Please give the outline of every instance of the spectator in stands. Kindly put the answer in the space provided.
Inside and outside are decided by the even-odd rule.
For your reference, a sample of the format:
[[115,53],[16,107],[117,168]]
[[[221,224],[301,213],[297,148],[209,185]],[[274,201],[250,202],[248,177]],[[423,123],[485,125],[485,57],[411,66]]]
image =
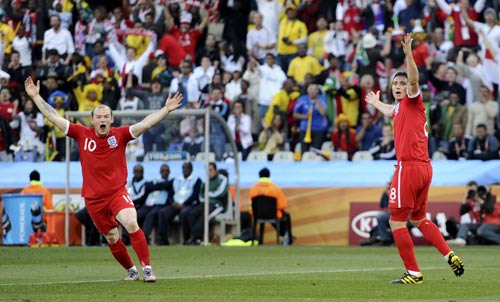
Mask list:
[[280,22],[277,44],[277,52],[278,54],[277,59],[278,63],[284,72],[287,72],[290,63],[297,54],[297,45],[307,42],[307,37],[308,33],[305,24],[301,20],[297,19],[297,7],[293,4],[287,4],[285,10],[286,16],[283,17]]
[[299,86],[304,87],[305,75],[310,74],[313,76],[317,76],[323,69],[319,62],[317,58],[307,55],[307,46],[304,42],[297,45],[297,56],[290,61],[288,70],[287,75],[295,80]]
[[225,98],[231,103],[235,100],[237,96],[241,94],[241,81],[242,81],[241,77],[242,71],[240,67],[236,66],[232,71],[231,73],[232,77],[231,81],[225,85]]
[[324,91],[327,103],[327,117],[331,125],[333,125],[335,121],[337,114],[337,91],[340,86],[341,71],[339,67],[339,59],[333,54],[329,52],[328,57],[329,68],[325,69],[317,76],[315,81],[323,86]]
[[178,68],[182,62],[186,59],[186,52],[183,47],[179,43],[179,42],[175,37],[168,33],[165,33],[161,38],[158,43],[158,49],[163,51],[166,56],[168,63],[168,65],[174,68]]
[[276,152],[283,150],[283,145],[287,138],[286,132],[286,128],[284,125],[284,118],[282,114],[277,114],[273,116],[272,123],[268,126],[266,125],[260,134],[258,139],[259,145],[259,150],[266,152],[268,156],[268,160],[272,160]]
[[193,170],[192,162],[185,162],[182,166],[182,176],[176,177],[173,181],[173,201],[159,211],[159,217],[158,227],[159,237],[159,245],[169,245],[168,235],[169,226],[176,215],[179,215],[179,220],[181,225],[183,237],[183,242],[187,242],[190,237],[190,227],[188,218],[192,208],[198,204],[202,182],[200,178],[192,174]]
[[441,113],[441,126],[443,130],[443,135],[444,139],[448,140],[451,136],[452,132],[452,125],[456,123],[461,123],[465,130],[467,123],[467,109],[460,102],[460,98],[458,92],[450,92],[448,100],[444,100],[440,103]]
[[49,49],[44,52],[48,57],[44,64],[44,65],[37,67],[36,72],[37,78],[43,79],[47,79],[51,74],[55,74],[58,81],[62,81],[67,79],[70,75],[71,71],[67,64],[62,60],[59,53],[57,49]]
[[469,144],[468,149],[469,159],[479,159],[483,160],[498,159],[499,143],[496,137],[488,133],[486,125],[482,124],[476,125],[476,135],[472,139]]
[[[210,162],[208,166],[209,174],[209,180],[208,184],[202,183],[200,187],[199,203],[195,206],[193,208],[190,213],[188,218],[191,235],[189,239],[185,244],[190,245],[200,245],[202,242],[204,231],[204,210],[205,204],[208,198],[209,213],[220,207],[226,207],[228,199],[228,195],[229,183],[228,178],[221,173],[217,171],[217,167],[214,162]],[[208,185],[208,189],[209,191],[208,196],[205,196],[205,186]]]
[[477,235],[481,238],[485,240],[489,243],[500,244],[500,204],[496,202],[496,196],[491,194],[489,187],[485,186],[479,186],[477,195],[484,195],[484,202],[481,206],[482,218],[481,224],[477,230]]
[[269,53],[275,54],[276,40],[276,36],[272,31],[267,28],[263,26],[263,15],[259,13],[255,13],[253,20],[255,25],[255,28],[249,31],[248,30],[246,45],[247,53],[248,57],[253,57],[258,60],[259,64],[264,64],[265,60],[265,56]]
[[[458,54],[456,60],[457,68],[460,75],[467,80],[469,84],[467,88],[466,94],[467,98],[466,103],[466,107],[470,108],[471,104],[481,98],[481,93],[480,88],[484,85],[491,91],[493,90],[493,86],[491,81],[487,77],[485,68],[477,54],[466,48],[463,48],[458,51]],[[464,57],[466,62],[464,63]]]
[[340,87],[337,91],[337,95],[340,99],[340,107],[342,108],[337,108],[338,112],[343,112],[348,119],[350,123],[350,127],[354,127],[358,124],[358,120],[362,112],[360,111],[362,102],[361,97],[361,89],[357,83],[358,79],[354,73],[350,71],[345,71],[341,74],[340,83]]
[[330,60],[334,57],[337,60],[334,68],[329,67],[333,70],[338,67],[338,68],[343,69],[347,52],[350,36],[348,32],[344,30],[342,20],[338,20],[335,22],[330,22],[329,30],[324,39],[324,52],[328,54],[328,62],[325,62],[325,66],[331,66]]
[[123,51],[123,46],[119,44],[116,36],[112,35],[108,46],[110,55],[115,63],[116,69],[119,72],[122,79],[121,87],[125,87],[126,76],[131,70],[137,78],[140,85],[142,82],[142,71],[147,62],[149,54],[153,51],[156,46],[154,39],[151,40],[145,51],[137,59],[137,51],[135,48],[127,46],[125,51]]
[[308,48],[308,52],[314,57],[322,64],[325,56],[324,43],[325,45],[325,38],[328,32],[328,21],[324,16],[320,16],[316,23],[317,31],[312,32],[308,37],[308,43],[307,41]]
[[36,110],[36,108],[32,100],[27,100],[24,104],[23,109],[18,116],[19,124],[19,128],[20,138],[18,144],[21,147],[22,151],[35,151],[37,152],[36,156],[42,155],[45,151],[45,145],[40,141],[40,137],[42,133],[44,125],[44,119],[42,114]]
[[104,78],[102,82],[103,90],[102,95],[102,99],[101,103],[108,106],[113,110],[117,110],[118,102],[120,98],[120,94],[121,94],[119,85],[117,81],[114,77],[110,76]]
[[212,63],[215,68],[219,68],[218,67],[220,63],[220,51],[216,38],[214,34],[207,34],[204,45],[203,47],[198,49],[196,55],[196,65],[200,65],[201,63],[201,58],[204,57],[208,57]]
[[[40,174],[37,170],[34,170],[29,174],[30,184],[23,188],[20,192],[20,194],[42,194],[43,208],[43,213],[50,212],[54,211],[54,206],[52,197],[52,193],[42,184]],[[47,220],[45,215],[43,219],[44,224],[39,226],[40,227],[39,231],[44,231]]]
[[166,164],[161,164],[160,171],[161,178],[155,181],[147,182],[145,188],[147,196],[143,206],[137,210],[137,218],[139,223],[142,227],[144,233],[149,242],[151,242],[151,238],[149,238],[152,231],[158,224],[158,219],[160,210],[165,207],[172,197],[173,193],[172,188],[172,179],[169,178],[170,172],[170,167]]
[[11,55],[10,62],[7,67],[7,72],[10,76],[9,86],[14,89],[18,91],[22,91],[22,84],[25,78],[31,75],[32,70],[30,66],[24,66],[21,64],[19,51],[13,50]]
[[12,42],[13,51],[11,54],[11,60],[13,60],[12,54],[17,51],[18,60],[22,67],[27,68],[31,68],[32,64],[32,45],[33,41],[28,38],[25,34],[25,29],[24,25],[21,25],[18,30],[16,36]]
[[332,144],[334,147],[335,151],[344,151],[348,153],[348,158],[352,159],[353,154],[358,150],[358,145],[356,139],[356,134],[355,130],[350,128],[350,119],[344,114],[340,114],[337,118],[335,124],[336,129],[333,132],[331,136]]
[[193,73],[198,82],[198,86],[201,93],[200,98],[205,99],[208,97],[210,85],[216,72],[215,68],[212,64],[211,57],[205,56],[201,58],[201,65],[194,69]]
[[280,17],[283,12],[283,6],[280,2],[280,0],[256,0],[258,11],[263,17],[263,27],[271,31],[272,36],[278,37],[279,28],[280,24]]
[[[53,155],[46,154],[46,159],[49,161],[64,161],[66,153],[65,139],[65,135],[63,131],[53,125],[49,120],[45,118],[44,121],[47,132],[47,144],[51,145],[52,144],[56,146],[52,146],[54,150]],[[59,116],[65,118],[66,111],[69,107],[69,99],[67,94],[61,91],[54,91],[49,97],[47,101],[49,105],[50,105],[55,109]]]
[[186,152],[193,158],[199,153],[203,151],[204,138],[202,134],[198,131],[196,126],[192,125],[189,129],[188,135],[184,137],[182,147],[182,151]]
[[[14,118],[18,113],[19,100],[13,100],[9,88],[3,87],[5,88],[1,88],[0,93],[0,115],[1,115],[6,118],[7,122],[10,123],[13,121]],[[14,124],[9,125],[13,128],[17,128],[18,126]]]
[[469,157],[468,151],[468,147],[471,141],[471,137],[465,134],[462,124],[457,123],[453,125],[452,136],[449,141],[448,151],[447,154],[447,158],[453,160],[463,160]]
[[396,159],[395,146],[394,142],[393,129],[391,124],[384,124],[382,128],[382,137],[376,139],[373,143],[371,147],[368,151],[370,152],[375,160],[381,159],[386,160],[392,160]]
[[[356,127],[356,140],[359,146],[359,151],[366,151],[370,150],[372,146],[378,139],[382,137],[382,131],[381,127],[373,122],[370,113],[363,113],[361,116],[361,124]],[[385,138],[384,146],[389,143],[388,138]]]
[[44,43],[42,49],[42,62],[45,66],[47,57],[47,51],[51,49],[55,49],[58,53],[64,59],[63,64],[68,65],[75,50],[73,38],[71,34],[68,30],[61,27],[61,20],[59,15],[52,15],[50,18],[50,24],[51,28],[45,31],[44,36]]
[[180,74],[174,74],[174,78],[171,83],[170,90],[171,93],[180,92],[183,94],[183,98],[182,107],[186,106],[187,103],[196,103],[200,101],[201,93],[199,89],[198,81],[194,75],[191,62],[186,60],[181,63],[180,70]]
[[[5,17],[5,13],[1,13],[3,14],[0,14],[0,31],[1,33],[0,38],[3,44],[3,50],[5,55],[9,55],[11,53],[12,49],[12,42],[15,37],[15,34],[13,28],[8,22]],[[2,64],[3,66],[3,61]]]
[[0,115],[0,162],[12,162],[13,160],[10,148],[10,146],[14,144],[14,140],[13,133],[8,121],[7,120],[1,113]]
[[473,48],[477,48],[478,44],[478,37],[473,28],[467,24],[461,14],[463,10],[473,21],[477,21],[479,14],[483,9],[486,1],[475,1],[474,7],[470,7],[470,2],[467,0],[461,0],[455,4],[449,4],[444,0],[435,0],[439,7],[447,16],[451,16],[453,20],[448,22],[453,22],[454,28],[453,33],[453,38],[454,46],[458,48],[464,47]]
[[260,123],[268,111],[272,102],[274,95],[280,91],[286,78],[286,75],[280,67],[275,64],[275,56],[272,54],[267,54],[265,58],[265,64],[259,65],[254,59],[250,58],[250,64],[256,67],[253,72],[251,70],[247,70],[248,73],[257,73],[260,78],[258,96],[258,110],[259,132],[262,127]]
[[258,119],[258,107],[257,100],[254,94],[250,93],[250,82],[242,78],[241,83],[241,93],[236,97],[235,101],[241,101],[244,105],[244,109],[245,113],[249,115],[251,119],[252,125],[252,135],[257,134],[257,130],[258,126],[254,125],[254,123],[261,123]]
[[179,43],[184,49],[192,62],[196,60],[195,50],[198,39],[199,39],[208,23],[208,14],[205,15],[202,21],[196,28],[192,29],[191,26],[192,18],[192,14],[186,11],[182,11],[180,19],[180,26],[178,27],[175,25],[174,20],[170,13],[169,9],[165,7],[165,14],[167,25],[168,31],[177,39]]
[[468,239],[470,244],[470,237],[469,233],[476,234],[477,230],[481,223],[481,206],[484,202],[484,196],[478,194],[478,186],[475,181],[471,181],[467,183],[466,190],[465,194],[459,209],[460,221],[458,231],[454,239],[447,240],[448,245],[462,246],[466,246]]
[[[478,43],[481,50],[479,55],[484,63],[487,79],[494,84],[495,89],[493,90],[495,99],[498,94],[499,75],[496,60],[486,45],[485,39],[487,39],[492,44],[498,46],[500,43],[500,26],[498,25],[497,14],[494,8],[489,7],[483,12],[485,23],[477,22],[472,21],[469,15],[462,12],[461,16],[463,17],[469,27],[473,28],[476,33],[480,35]],[[486,38],[481,37],[480,31],[483,32]]]
[[253,146],[252,129],[252,121],[250,116],[244,112],[244,104],[240,101],[235,101],[232,105],[232,112],[229,116],[227,122],[230,132],[232,136],[235,141],[238,152],[242,152],[242,158],[245,162]]
[[479,100],[472,103],[469,107],[467,111],[467,122],[466,135],[472,135],[475,128],[480,124],[485,124],[488,130],[488,134],[494,134],[495,128],[495,120],[499,113],[499,105],[493,98],[491,92],[484,84],[481,88],[481,95]]
[[321,149],[321,146],[325,138],[328,125],[328,121],[326,117],[326,100],[323,94],[320,94],[320,87],[316,84],[310,84],[307,89],[308,93],[309,94],[299,97],[293,113],[294,118],[300,122],[299,131],[299,141],[301,144],[301,152],[309,151],[310,147]]
[[271,103],[267,112],[264,117],[261,121],[263,128],[269,128],[271,125],[273,120],[276,115],[282,115],[282,121],[285,131],[291,125],[287,125],[287,119],[289,114],[288,109],[293,100],[296,100],[300,95],[296,88],[295,81],[291,78],[287,78],[283,84],[283,88],[273,96]]
[[280,236],[284,236],[283,245],[292,245],[296,238],[293,236],[292,227],[291,217],[289,213],[284,210],[288,207],[288,203],[285,195],[281,188],[272,182],[270,176],[270,171],[268,168],[264,168],[259,171],[259,181],[250,188],[249,196],[250,204],[250,212],[253,216],[251,205],[253,198],[259,196],[264,196],[268,197],[275,198],[277,203],[277,216],[280,220]]
[[[215,119],[210,119],[210,148],[215,154],[217,160],[221,160],[226,148],[226,144],[227,140],[226,135],[224,131],[220,122]],[[210,99],[203,103],[202,107],[207,109],[207,107],[216,112],[226,121],[230,112],[229,101],[226,100],[223,95],[223,91],[221,87],[213,87]]]
[[458,100],[460,104],[464,105],[466,101],[466,91],[464,87],[458,82],[458,75],[456,67],[453,65],[449,65],[446,69],[445,79],[440,79],[434,75],[434,74],[431,70],[431,60],[426,61],[427,70],[427,74],[428,78],[432,84],[438,92],[448,91],[451,95],[452,91],[458,95]]

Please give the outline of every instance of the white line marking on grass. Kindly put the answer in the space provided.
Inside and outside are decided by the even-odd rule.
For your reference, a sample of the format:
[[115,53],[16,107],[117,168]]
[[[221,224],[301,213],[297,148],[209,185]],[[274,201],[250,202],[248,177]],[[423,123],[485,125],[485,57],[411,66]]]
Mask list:
[[[165,277],[157,277],[157,280],[165,280],[188,279],[220,278],[237,277],[267,276],[276,275],[308,274],[316,274],[341,273],[366,272],[401,270],[405,269],[401,267],[395,268],[388,268],[366,269],[348,269],[326,270],[295,271],[281,272],[262,272],[248,273],[230,274],[208,275],[175,276]],[[102,280],[59,281],[47,282],[23,283],[12,283],[0,284],[0,287],[17,286],[40,286],[51,285],[74,284],[85,284],[113,282],[131,282],[117,279],[104,279]],[[439,266],[441,267],[427,267],[423,270],[431,270],[442,269],[446,267]]]

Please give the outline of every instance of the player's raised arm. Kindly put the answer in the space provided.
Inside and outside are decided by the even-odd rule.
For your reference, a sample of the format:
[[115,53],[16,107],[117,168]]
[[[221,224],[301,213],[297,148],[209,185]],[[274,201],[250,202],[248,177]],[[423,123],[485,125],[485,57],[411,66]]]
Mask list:
[[147,116],[141,121],[131,126],[132,136],[137,137],[157,124],[167,116],[169,112],[176,110],[181,104],[183,97],[181,93],[177,93],[172,97],[170,93],[165,101],[165,105],[159,110]]
[[375,92],[371,91],[370,91],[365,98],[365,99],[367,103],[372,105],[386,116],[391,117],[394,107],[393,105],[383,103],[380,99],[380,91]]
[[39,93],[40,89],[40,81],[37,81],[37,84],[35,85],[31,77],[28,77],[25,81],[25,90],[29,97],[31,97],[37,107],[43,115],[59,129],[64,132],[68,124],[68,121],[59,115],[54,108],[50,105],[41,97]]
[[410,96],[414,96],[418,93],[419,89],[418,80],[419,82],[419,76],[418,69],[414,60],[412,52],[412,45],[413,39],[411,33],[407,33],[402,41],[401,41],[405,55],[406,59],[407,70],[408,78],[408,92]]

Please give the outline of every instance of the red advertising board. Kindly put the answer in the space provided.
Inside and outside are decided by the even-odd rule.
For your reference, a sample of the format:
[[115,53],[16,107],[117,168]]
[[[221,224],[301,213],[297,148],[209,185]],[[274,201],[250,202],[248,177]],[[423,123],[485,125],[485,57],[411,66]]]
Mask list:
[[[369,239],[370,230],[377,225],[376,216],[380,213],[380,209],[376,208],[377,204],[372,202],[351,202],[349,213],[350,217],[349,222],[349,245],[359,245],[361,241]],[[445,225],[446,220],[451,217],[455,217],[459,221],[458,212],[460,204],[456,202],[430,202],[427,207],[427,218],[436,220],[442,233],[447,236]]]

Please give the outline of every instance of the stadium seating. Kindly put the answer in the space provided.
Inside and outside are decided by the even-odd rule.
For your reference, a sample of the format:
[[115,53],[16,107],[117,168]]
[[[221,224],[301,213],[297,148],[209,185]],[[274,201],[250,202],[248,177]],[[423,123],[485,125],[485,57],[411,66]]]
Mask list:
[[267,153],[263,151],[251,151],[248,156],[247,159],[247,161],[251,162],[260,161],[266,161],[268,160]]
[[331,155],[331,161],[347,161],[348,159],[348,153],[344,151],[333,151],[335,152],[331,152],[330,157]]
[[374,159],[372,155],[369,151],[358,151],[354,153],[352,160],[353,162],[362,161],[370,161]]
[[[205,161],[205,152],[201,152],[196,154],[194,161],[200,162],[201,161]],[[208,153],[209,161],[210,162],[215,162],[215,153],[211,152]]]
[[290,162],[294,161],[294,155],[292,151],[279,151],[274,154],[273,159],[274,162]]
[[306,151],[308,152],[304,152],[302,156],[302,161],[307,162],[311,162],[324,161],[323,157],[322,157],[316,153],[312,151]]

